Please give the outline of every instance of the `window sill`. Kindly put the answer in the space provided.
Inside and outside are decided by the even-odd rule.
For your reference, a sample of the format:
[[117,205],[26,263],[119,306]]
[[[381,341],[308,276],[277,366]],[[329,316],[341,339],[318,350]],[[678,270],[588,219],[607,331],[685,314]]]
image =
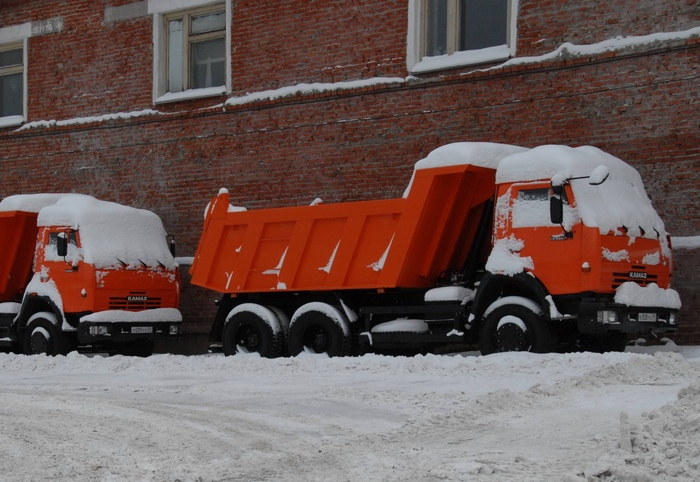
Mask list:
[[10,116],[0,117],[0,128],[17,126],[21,125],[24,121],[24,116],[18,115]]
[[417,74],[450,69],[466,66],[491,62],[506,60],[510,58],[512,54],[511,49],[506,45],[502,45],[472,51],[456,52],[454,54],[429,57],[425,57],[410,69],[411,74]]
[[175,93],[167,93],[155,99],[155,104],[160,104],[180,101],[194,99],[204,98],[218,96],[226,93],[227,91],[226,86],[217,86],[219,87],[214,87],[198,89],[191,89],[186,91]]

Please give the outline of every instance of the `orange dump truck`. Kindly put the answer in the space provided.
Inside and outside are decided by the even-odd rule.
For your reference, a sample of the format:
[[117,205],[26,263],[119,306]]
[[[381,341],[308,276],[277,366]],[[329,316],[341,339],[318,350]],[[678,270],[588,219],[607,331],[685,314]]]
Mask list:
[[664,225],[649,202],[637,172],[622,161],[593,147],[544,146],[533,149],[489,143],[458,143],[440,147],[418,163],[404,197],[397,199],[253,210],[230,206],[228,192],[224,189],[207,207],[201,239],[191,269],[192,283],[223,294],[211,332],[212,347],[221,346],[226,355],[253,351],[269,357],[306,351],[338,356],[366,350],[381,352],[412,352],[478,343],[482,352],[573,349],[622,350],[630,334],[674,332],[681,300],[670,287],[671,251]]
[[78,194],[27,194],[7,197],[0,202],[0,345],[28,354],[61,354],[85,345],[118,353],[146,355],[152,352],[155,338],[178,336],[182,317],[177,307],[179,300],[179,271],[168,245],[161,220],[152,212],[123,206]]

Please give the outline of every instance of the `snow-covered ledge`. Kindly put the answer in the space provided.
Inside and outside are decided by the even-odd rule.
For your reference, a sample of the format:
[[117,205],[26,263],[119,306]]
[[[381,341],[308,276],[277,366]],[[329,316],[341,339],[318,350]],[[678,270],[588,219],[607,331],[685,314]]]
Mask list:
[[696,236],[680,237],[672,237],[671,241],[673,249],[678,249],[691,250],[700,249],[700,235]]

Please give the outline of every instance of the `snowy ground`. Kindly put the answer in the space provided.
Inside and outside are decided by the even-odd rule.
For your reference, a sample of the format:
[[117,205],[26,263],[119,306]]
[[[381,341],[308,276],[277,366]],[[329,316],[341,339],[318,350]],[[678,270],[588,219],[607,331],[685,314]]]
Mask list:
[[331,359],[307,355],[295,358],[269,360],[251,357],[157,355],[149,358],[68,356],[52,358],[0,354],[0,406],[3,412],[0,433],[0,479],[16,481],[58,480],[123,481],[490,481],[700,481],[700,348],[668,346],[655,353],[582,354],[461,356],[387,357],[369,355],[358,358]]

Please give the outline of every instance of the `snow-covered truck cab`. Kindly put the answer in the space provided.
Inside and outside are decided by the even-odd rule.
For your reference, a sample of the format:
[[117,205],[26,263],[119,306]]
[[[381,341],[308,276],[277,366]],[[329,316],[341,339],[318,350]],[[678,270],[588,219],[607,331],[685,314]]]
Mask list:
[[[58,195],[21,195],[8,197],[0,203],[0,221],[15,218],[28,219],[25,231],[32,234],[8,249],[20,254],[13,260],[16,265],[19,258],[24,267],[16,270],[24,279],[23,283],[12,287],[0,300],[0,329],[5,339],[26,353],[62,354],[77,346],[87,345],[117,353],[150,354],[155,338],[179,335],[182,316],[177,308],[179,301],[179,271],[168,245],[161,220],[152,212],[123,206],[76,194]],[[20,240],[12,231],[3,231],[3,243],[11,239]]]
[[[680,300],[677,293],[670,288],[672,261],[668,235],[661,220],[651,205],[638,172],[622,161],[594,147],[541,146],[506,158],[499,165],[496,176],[497,187],[493,237],[494,247],[486,267],[487,273],[481,284],[475,309],[475,318],[484,320],[481,329],[481,344],[486,351],[521,349],[551,350],[557,343],[570,348],[574,345],[596,349],[622,349],[629,335],[635,333],[665,333],[675,331]],[[496,299],[511,296],[510,304]],[[527,305],[525,317],[519,315]],[[547,322],[538,324],[536,317]]]

